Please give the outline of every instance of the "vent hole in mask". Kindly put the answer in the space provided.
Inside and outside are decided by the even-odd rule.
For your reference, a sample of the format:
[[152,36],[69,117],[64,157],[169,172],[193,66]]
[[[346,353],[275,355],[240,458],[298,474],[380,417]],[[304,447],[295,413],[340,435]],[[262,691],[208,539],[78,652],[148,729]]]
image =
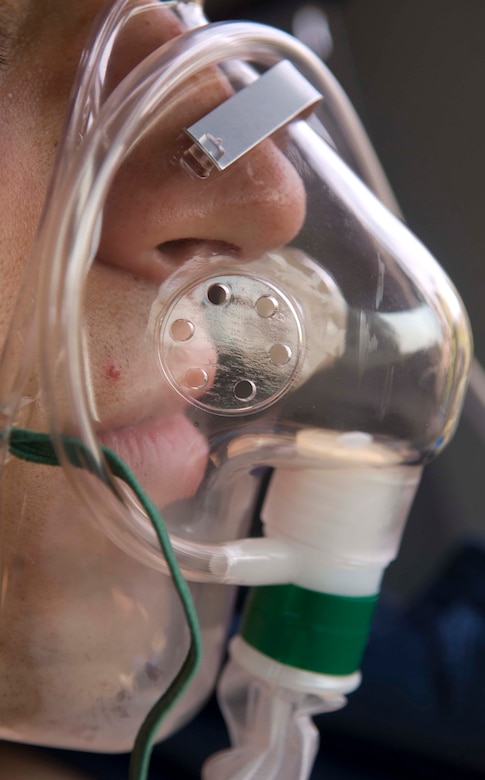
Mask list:
[[256,386],[253,381],[247,380],[239,380],[234,387],[234,396],[240,401],[251,401],[255,397],[256,393]]
[[216,306],[224,305],[224,304],[228,303],[231,297],[231,291],[225,284],[217,283],[210,286],[207,293],[207,296],[210,303]]

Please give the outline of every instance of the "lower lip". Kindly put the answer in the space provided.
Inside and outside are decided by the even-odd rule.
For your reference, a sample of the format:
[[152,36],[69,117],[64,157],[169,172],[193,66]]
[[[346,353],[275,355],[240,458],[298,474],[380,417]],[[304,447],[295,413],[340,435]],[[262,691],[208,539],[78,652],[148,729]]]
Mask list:
[[162,509],[170,503],[194,495],[202,481],[208,458],[208,445],[206,439],[200,434],[183,414],[179,413],[167,417],[153,420],[148,419],[139,424],[104,433],[100,437],[101,443],[113,450],[131,469],[143,488],[158,508]]

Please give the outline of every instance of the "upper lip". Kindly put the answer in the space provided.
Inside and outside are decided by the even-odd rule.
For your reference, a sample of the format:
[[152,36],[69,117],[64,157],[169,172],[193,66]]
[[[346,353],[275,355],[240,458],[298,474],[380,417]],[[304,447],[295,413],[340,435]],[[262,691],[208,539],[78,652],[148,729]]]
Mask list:
[[[146,347],[143,312],[155,302],[159,287],[179,268],[192,257],[208,260],[218,256],[232,260],[239,260],[240,250],[236,245],[217,240],[203,240],[195,238],[182,238],[163,242],[152,251],[164,256],[161,265],[159,259],[158,279],[143,279],[144,275],[133,277],[123,269],[104,262],[102,258],[98,258],[98,269],[105,269],[106,279],[92,276],[93,288],[91,299],[95,304],[93,311],[91,341],[100,345],[94,355],[97,376],[94,381],[100,383],[100,392],[96,392],[97,399],[95,428],[98,435],[136,426],[181,411],[188,403],[172,388],[168,389],[168,380],[164,378],[161,367],[152,365],[150,361],[158,361],[155,344],[152,353]],[[106,367],[110,362],[121,371],[121,381],[111,384]],[[107,309],[100,287],[113,290],[113,306]],[[131,314],[136,306],[143,317],[134,326]],[[110,338],[99,339],[97,334],[104,332]],[[123,312],[124,308],[128,314],[128,318]],[[123,340],[122,331],[127,335]],[[137,302],[137,289],[140,297]]]

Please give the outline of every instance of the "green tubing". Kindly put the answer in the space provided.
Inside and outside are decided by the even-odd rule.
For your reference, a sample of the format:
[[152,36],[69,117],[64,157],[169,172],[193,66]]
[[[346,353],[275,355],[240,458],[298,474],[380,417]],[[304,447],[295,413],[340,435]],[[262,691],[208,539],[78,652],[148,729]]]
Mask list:
[[359,668],[368,637],[370,625],[378,595],[359,597],[349,597],[311,591],[291,584],[257,587],[250,592],[242,621],[241,634],[244,640],[260,652],[283,664],[296,668],[320,674],[341,675],[353,674]]

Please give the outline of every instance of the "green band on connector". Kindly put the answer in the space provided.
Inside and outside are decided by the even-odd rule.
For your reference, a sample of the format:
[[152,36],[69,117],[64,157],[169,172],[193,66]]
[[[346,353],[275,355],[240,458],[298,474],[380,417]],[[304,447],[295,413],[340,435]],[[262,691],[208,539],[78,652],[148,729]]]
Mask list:
[[359,669],[363,653],[366,645],[377,596],[349,597],[311,591],[294,585],[275,585],[255,588],[250,592],[244,612],[241,631],[242,638],[257,650],[279,662],[295,668],[322,674],[343,675],[351,674]]

